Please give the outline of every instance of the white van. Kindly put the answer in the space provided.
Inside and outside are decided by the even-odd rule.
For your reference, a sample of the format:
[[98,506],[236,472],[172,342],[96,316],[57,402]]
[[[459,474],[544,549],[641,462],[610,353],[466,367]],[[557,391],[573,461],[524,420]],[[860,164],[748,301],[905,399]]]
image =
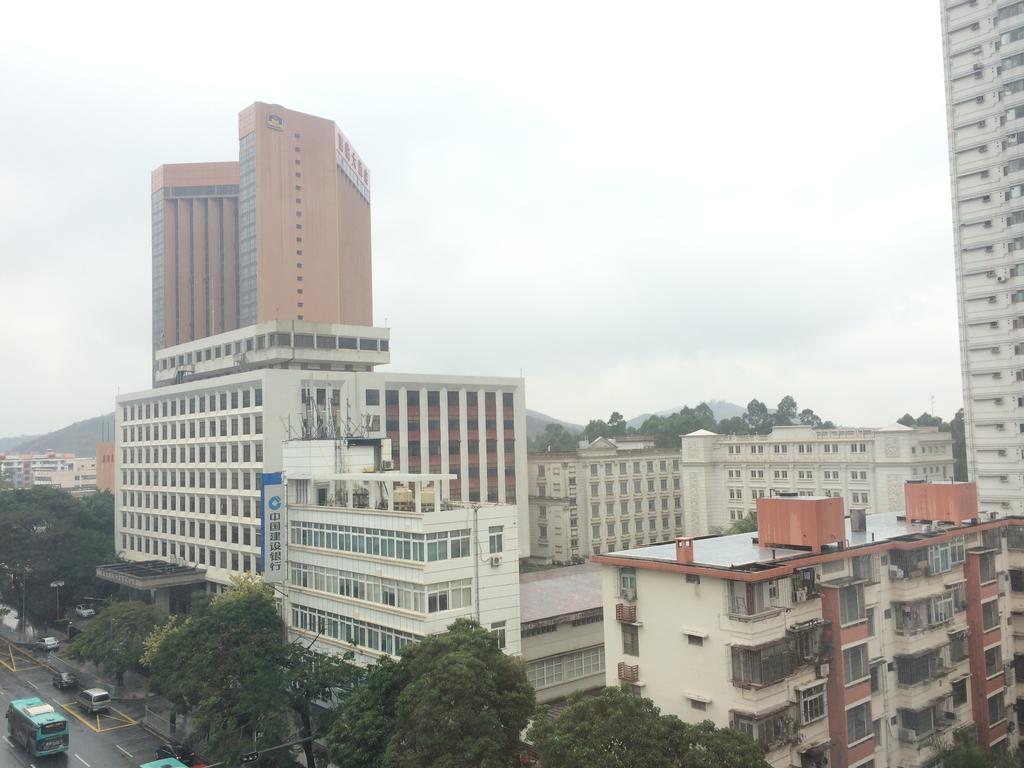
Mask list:
[[108,691],[100,688],[89,688],[81,691],[76,700],[77,705],[86,712],[91,714],[95,714],[107,711],[110,707],[110,695]]

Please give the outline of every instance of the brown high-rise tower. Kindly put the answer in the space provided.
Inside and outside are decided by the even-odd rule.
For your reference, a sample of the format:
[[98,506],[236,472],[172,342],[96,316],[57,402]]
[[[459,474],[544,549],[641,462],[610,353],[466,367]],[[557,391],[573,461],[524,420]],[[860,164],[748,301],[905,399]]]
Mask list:
[[157,349],[275,318],[372,326],[372,287],[369,171],[334,122],[258,101],[239,114],[240,162],[164,165],[153,171],[153,347]]

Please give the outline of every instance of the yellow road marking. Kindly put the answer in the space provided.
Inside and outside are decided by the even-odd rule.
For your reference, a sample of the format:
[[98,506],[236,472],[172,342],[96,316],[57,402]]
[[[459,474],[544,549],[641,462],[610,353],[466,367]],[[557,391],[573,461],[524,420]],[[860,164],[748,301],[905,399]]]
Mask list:
[[[109,711],[117,714],[106,713],[94,715],[96,721],[94,725],[80,713],[74,703],[69,702],[61,705],[64,710],[95,733],[101,733],[137,725],[138,722],[126,714],[113,708]],[[118,724],[103,726],[103,722],[108,720]]]

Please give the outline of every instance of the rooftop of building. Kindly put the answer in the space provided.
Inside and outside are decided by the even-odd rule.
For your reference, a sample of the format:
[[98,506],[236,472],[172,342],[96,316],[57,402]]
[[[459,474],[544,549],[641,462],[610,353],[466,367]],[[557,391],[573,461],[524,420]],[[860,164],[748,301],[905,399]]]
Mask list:
[[157,350],[154,354],[154,384],[160,386],[225,375],[258,368],[318,365],[320,369],[365,370],[390,362],[390,329],[385,328],[293,320],[274,320],[240,328]]
[[603,604],[601,577],[601,566],[594,562],[580,565],[563,567],[520,575],[520,610],[522,623],[539,621],[601,608]]
[[582,440],[576,450],[568,451],[532,451],[528,454],[530,459],[537,461],[546,459],[555,460],[565,460],[585,457],[590,453],[598,454],[605,452],[613,451],[618,458],[663,455],[677,457],[679,452],[678,448],[664,449],[656,447],[653,436],[631,435],[611,438],[599,437],[588,443]]
[[805,425],[774,426],[768,434],[721,434],[705,429],[697,429],[680,437],[686,438],[695,437],[714,437],[722,440],[739,441],[753,441],[800,442],[808,440],[820,441],[869,439],[879,433],[915,433],[920,436],[940,435],[952,441],[951,433],[939,431],[938,427],[910,427],[895,423],[882,427],[839,427],[831,429],[820,429]]
[[[768,569],[797,559],[821,556],[805,548],[778,546],[760,546],[757,532],[750,532],[692,539],[693,559],[686,566],[744,572],[755,572]],[[865,531],[854,531],[850,516],[844,519],[846,542],[822,550],[822,554],[843,552],[856,554],[858,548],[896,541],[926,543],[929,539],[953,532],[969,532],[982,522],[991,522],[992,518],[982,517],[975,521],[966,521],[960,525],[908,521],[904,516],[893,513],[865,515]],[[600,561],[603,557],[651,563],[677,563],[677,542],[673,541],[614,552],[596,557]],[[801,497],[801,501],[816,501],[822,498]]]

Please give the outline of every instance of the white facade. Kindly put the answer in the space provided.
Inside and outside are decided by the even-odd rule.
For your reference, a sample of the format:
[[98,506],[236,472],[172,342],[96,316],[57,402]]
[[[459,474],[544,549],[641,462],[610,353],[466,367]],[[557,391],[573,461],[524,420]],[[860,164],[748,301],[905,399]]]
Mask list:
[[1024,361],[1024,191],[1024,3],[989,0],[967,0],[942,3],[942,18],[953,207],[955,257],[969,478],[977,482],[981,509],[1009,514],[1024,513],[1024,475],[1020,467],[1024,438]]
[[529,476],[531,557],[546,562],[565,563],[591,555],[671,538],[684,532],[679,453],[655,449],[652,441],[620,440],[598,438],[574,452],[537,452],[528,455]]
[[776,427],[769,435],[719,435],[702,429],[682,437],[682,470],[684,525],[687,536],[721,532],[755,511],[757,498],[769,497],[775,491],[793,491],[803,496],[836,496],[844,499],[846,507],[862,508],[871,513],[899,512],[903,509],[903,484],[909,480],[953,480],[952,438],[949,433],[939,433],[936,428],[911,428],[897,424],[883,429],[847,429],[817,430],[806,426]]
[[396,654],[405,643],[443,632],[456,618],[471,618],[500,635],[507,654],[520,653],[518,570],[518,509],[514,504],[450,502],[444,494],[446,476],[427,473],[373,472],[375,456],[348,461],[352,449],[342,441],[288,441],[284,447],[284,478],[287,489],[288,567],[283,611],[292,637],[312,641],[323,652],[355,651],[358,662],[370,663],[383,654]]
[[[260,474],[282,468],[282,443],[290,437],[360,435],[392,439],[392,465],[396,470],[454,475],[442,483],[446,497],[459,501],[515,505],[520,511],[518,554],[529,553],[524,389],[522,379],[426,376],[377,372],[338,345],[354,333],[350,327],[296,322],[264,324],[160,350],[161,360],[174,361],[158,367],[158,378],[176,383],[118,397],[116,410],[115,547],[128,560],[160,559],[203,566],[211,583],[224,586],[232,574],[256,571],[260,540],[258,508]],[[260,338],[269,358],[257,360],[244,352],[249,339],[255,351]],[[204,350],[203,365],[220,365],[218,371],[193,371],[198,350]],[[383,329],[358,329],[367,338],[388,333]],[[387,362],[378,338],[374,362]],[[240,344],[242,351],[225,353],[228,344]],[[221,350],[206,361],[206,349]]]

